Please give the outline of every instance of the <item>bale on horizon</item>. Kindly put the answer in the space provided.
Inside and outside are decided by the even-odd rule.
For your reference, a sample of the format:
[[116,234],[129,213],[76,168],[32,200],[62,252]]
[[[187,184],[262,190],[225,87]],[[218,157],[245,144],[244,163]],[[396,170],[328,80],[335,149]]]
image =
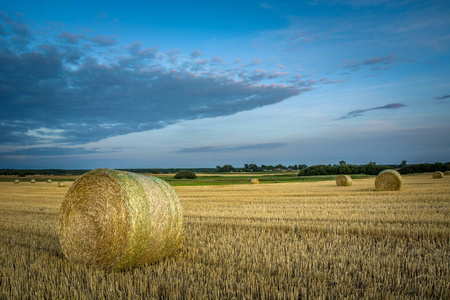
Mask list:
[[19,179],[15,179],[14,182],[15,183],[19,183],[20,182]]
[[35,183],[36,182],[35,179],[31,179],[30,182],[31,183]]
[[62,182],[58,182],[58,187],[65,187],[66,185],[66,184]]
[[352,178],[348,175],[340,175],[336,178],[336,182],[337,186],[351,186],[352,184]]
[[259,184],[259,180],[255,178],[253,179],[251,179],[251,184]]
[[96,169],[83,175],[74,182],[66,194],[59,215],[58,224],[60,244],[64,254],[71,261],[117,270],[127,269],[158,261],[173,254],[182,243],[183,231],[182,210],[180,200],[171,186],[166,182],[156,177],[149,177],[134,173],[109,169]]
[[379,173],[377,177],[376,176],[375,184],[376,190],[381,191],[396,191],[400,190],[402,183],[402,178],[400,174],[396,171],[391,169],[387,169]]
[[442,178],[444,177],[444,173],[443,173],[439,171],[435,171],[432,175],[433,178],[436,179]]
[[51,179],[47,179],[47,183],[52,183],[52,180]]

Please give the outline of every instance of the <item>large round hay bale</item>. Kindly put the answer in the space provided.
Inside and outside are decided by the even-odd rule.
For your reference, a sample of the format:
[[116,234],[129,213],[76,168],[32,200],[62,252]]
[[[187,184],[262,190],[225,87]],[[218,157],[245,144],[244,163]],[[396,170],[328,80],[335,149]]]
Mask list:
[[439,171],[435,171],[432,175],[433,178],[436,179],[443,178],[444,176],[444,174],[443,173]]
[[15,179],[14,182],[15,183],[19,183],[20,182],[19,179]]
[[58,187],[65,187],[66,185],[66,184],[62,182],[58,182]]
[[255,178],[253,179],[251,179],[251,184],[259,184],[259,180]]
[[72,261],[118,270],[126,269],[157,261],[165,257],[172,255],[181,244],[183,230],[181,202],[172,187],[164,181],[155,177],[149,177],[128,172],[108,169],[96,169],[83,175],[74,182],[66,194],[61,207],[58,223],[60,244],[65,256]]
[[52,180],[51,179],[47,179],[47,183],[52,183]]
[[35,179],[30,179],[30,183],[35,183],[36,182]]
[[375,186],[378,191],[396,191],[400,190],[402,183],[402,179],[400,173],[394,170],[388,169],[379,173],[375,181]]
[[348,175],[340,175],[336,178],[336,182],[337,186],[351,186],[352,184],[352,178]]
[[444,174],[444,176],[450,176],[450,171],[445,171]]

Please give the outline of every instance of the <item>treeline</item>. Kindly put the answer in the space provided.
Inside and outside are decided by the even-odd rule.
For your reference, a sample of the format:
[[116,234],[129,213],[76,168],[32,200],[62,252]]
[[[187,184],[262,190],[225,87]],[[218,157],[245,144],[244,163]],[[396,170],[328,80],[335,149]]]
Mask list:
[[19,169],[21,170],[15,169],[0,169],[0,175],[16,176],[20,177],[24,177],[28,175],[79,175],[83,174],[89,170],[74,170],[52,169]]
[[[86,169],[67,170],[61,169],[4,169],[0,169],[0,175],[24,177],[28,175],[81,175],[91,170]],[[154,169],[150,168],[136,168],[132,169],[119,169],[119,170],[132,172],[135,173],[145,173],[162,174],[177,173],[181,171],[186,170],[186,168],[158,168]],[[192,168],[188,170],[191,170],[195,172],[202,173],[214,172],[216,170],[213,168]]]
[[281,164],[275,165],[267,165],[261,164],[263,165],[259,166],[255,164],[244,164],[244,168],[236,168],[231,165],[227,164],[228,165],[220,166],[216,166],[215,172],[263,172],[270,171],[293,170],[301,170],[307,167],[305,164],[293,165],[286,166]]
[[349,164],[333,165],[317,165],[308,167],[302,170],[298,174],[298,176],[307,176],[328,175],[351,174],[359,174],[376,175],[382,171],[391,168],[390,166],[378,165],[371,163],[363,165],[353,165]]
[[342,164],[338,165],[319,165],[311,166],[302,170],[298,174],[298,176],[313,176],[320,175],[357,174],[378,175],[382,171],[386,169],[397,169],[400,174],[405,174],[422,173],[440,171],[450,171],[450,162],[442,163],[438,162],[434,164],[430,164],[426,163],[422,164],[418,164],[406,165],[406,161],[398,166],[388,165],[377,165],[373,162],[363,165]]
[[440,172],[450,171],[450,162],[443,163],[437,162],[433,164],[423,163],[425,164],[420,164],[408,165],[401,168],[397,171],[401,174],[405,174],[422,173],[429,172],[442,171]]

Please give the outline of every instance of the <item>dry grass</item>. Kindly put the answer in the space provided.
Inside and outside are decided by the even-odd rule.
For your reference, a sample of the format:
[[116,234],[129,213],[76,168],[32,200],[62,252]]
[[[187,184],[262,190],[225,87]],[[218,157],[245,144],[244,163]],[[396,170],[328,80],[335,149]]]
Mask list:
[[185,241],[175,256],[157,263],[129,271],[117,272],[74,264],[64,258],[58,241],[57,222],[60,204],[68,188],[54,188],[42,181],[32,185],[17,185],[5,182],[0,182],[0,298],[73,299],[135,298],[200,299],[256,299],[343,298],[450,299],[450,177],[435,181],[429,175],[403,176],[403,190],[395,192],[376,192],[373,179],[353,180],[353,185],[344,189],[337,187],[335,181],[256,185],[175,187],[176,192],[182,201],[185,226]]

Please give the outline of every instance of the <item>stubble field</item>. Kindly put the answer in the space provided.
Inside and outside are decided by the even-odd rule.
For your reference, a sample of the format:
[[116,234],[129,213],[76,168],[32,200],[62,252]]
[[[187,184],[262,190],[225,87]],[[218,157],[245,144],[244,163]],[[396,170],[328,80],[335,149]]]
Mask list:
[[428,175],[404,176],[402,190],[398,192],[377,192],[374,188],[374,178],[354,180],[351,187],[339,187],[332,181],[249,185],[193,186],[174,187],[183,204],[185,236],[183,245],[174,256],[158,263],[127,271],[117,272],[71,263],[63,255],[58,241],[57,222],[60,205],[68,187],[58,188],[56,183],[0,182],[0,299],[161,299],[276,299],[321,298],[391,298],[450,299],[450,177],[433,179]]

